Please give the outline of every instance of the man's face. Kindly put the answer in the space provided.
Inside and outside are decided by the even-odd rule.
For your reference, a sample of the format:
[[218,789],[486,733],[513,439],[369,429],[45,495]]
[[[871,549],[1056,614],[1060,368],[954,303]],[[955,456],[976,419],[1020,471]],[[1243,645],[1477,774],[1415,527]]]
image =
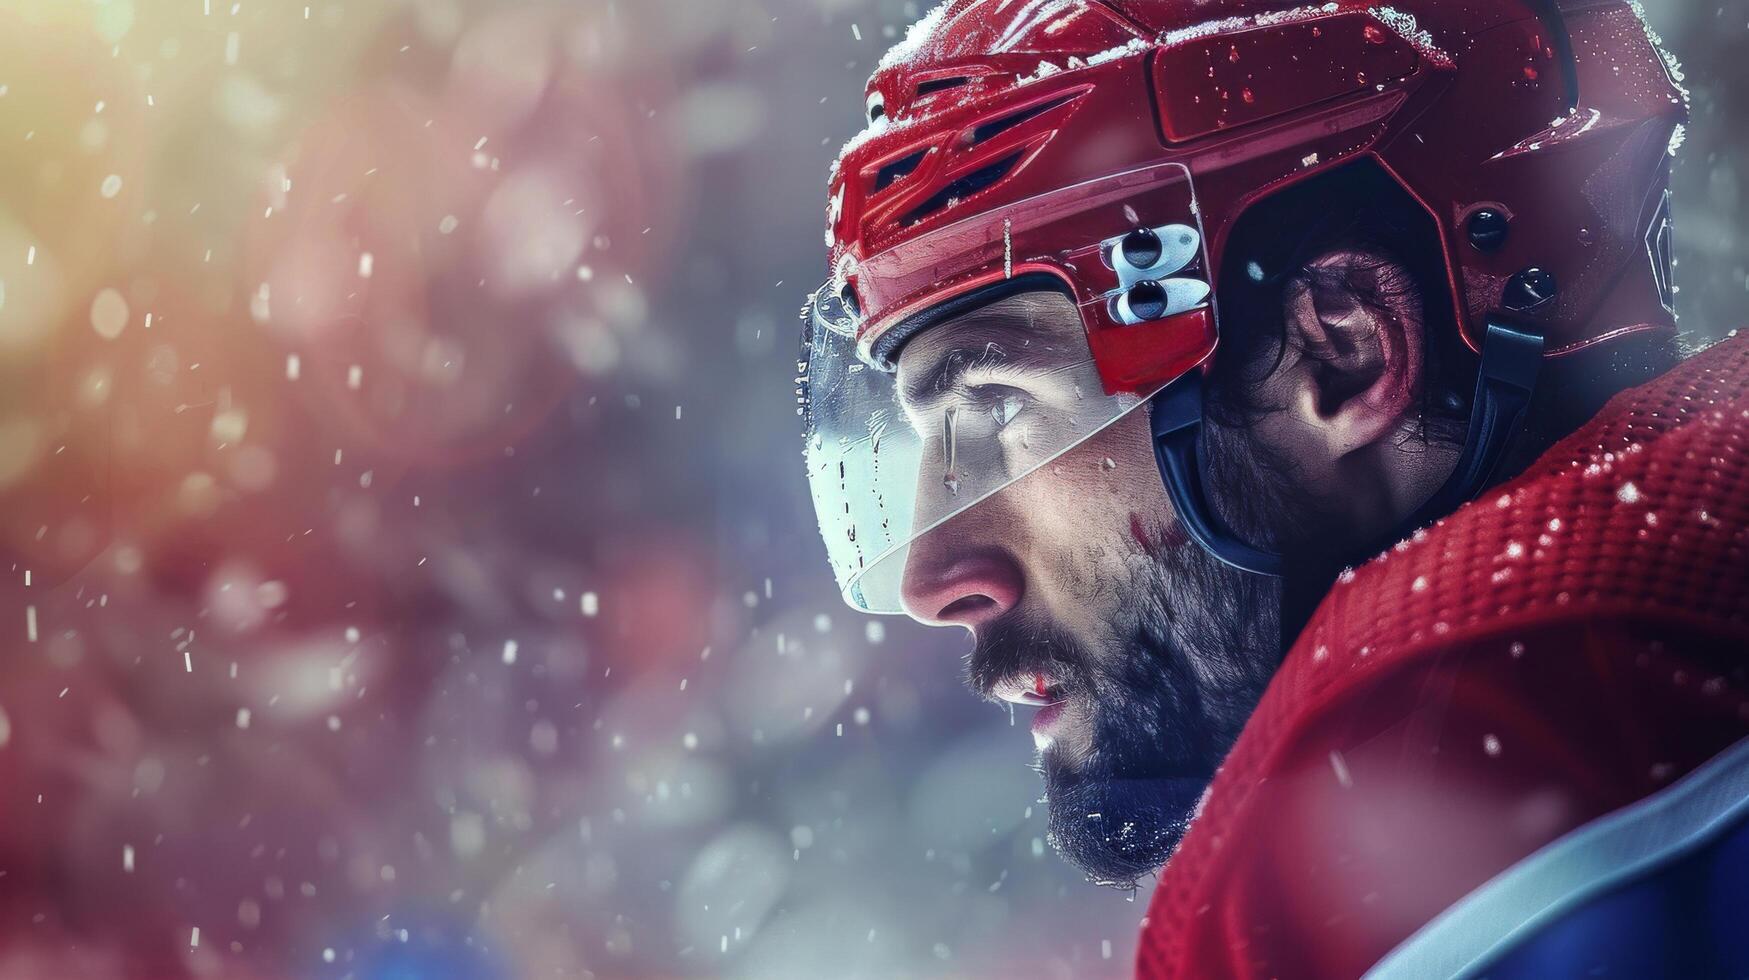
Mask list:
[[[1156,469],[1144,406],[1108,424],[1111,414],[1072,303],[1056,293],[1032,291],[925,330],[902,349],[896,378],[906,419],[926,445],[916,491],[916,527],[1012,477],[1027,474],[925,534],[908,550],[902,588],[905,611],[924,623],[965,626],[975,636],[967,682],[985,698],[1041,706],[1033,722],[1055,846],[1097,880],[1125,885],[1158,868],[1174,848],[1202,791],[1246,719],[1274,668],[1279,643],[1274,582],[1233,571],[1210,558],[1178,528]],[[1040,467],[1044,449],[1086,440]],[[1245,482],[1245,474],[1232,474],[1218,483]]]

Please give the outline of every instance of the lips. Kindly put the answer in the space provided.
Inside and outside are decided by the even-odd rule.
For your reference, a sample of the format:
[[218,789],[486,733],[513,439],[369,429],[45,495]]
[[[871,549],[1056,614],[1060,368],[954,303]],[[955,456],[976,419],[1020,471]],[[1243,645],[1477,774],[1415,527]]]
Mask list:
[[1055,739],[1055,731],[1068,705],[1071,691],[1050,673],[1043,670],[1019,671],[1005,676],[991,687],[988,695],[1009,703],[1039,708],[1030,725],[1036,747],[1041,751],[1049,747]]
[[1036,748],[1041,752],[1050,747],[1055,740],[1057,727],[1067,706],[1066,699],[1046,705],[1034,715],[1030,728]]
[[1039,670],[1012,673],[1004,677],[994,684],[989,692],[990,696],[1013,704],[1042,707],[1057,705],[1066,699],[1067,692],[1063,685],[1050,673]]

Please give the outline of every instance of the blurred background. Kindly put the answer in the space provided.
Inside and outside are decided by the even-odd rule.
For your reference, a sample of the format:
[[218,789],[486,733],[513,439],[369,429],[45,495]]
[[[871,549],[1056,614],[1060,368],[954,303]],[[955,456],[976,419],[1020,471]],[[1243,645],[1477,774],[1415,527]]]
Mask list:
[[[862,86],[877,57],[921,11],[903,0],[0,0],[0,914],[0,977],[1098,977],[1127,975],[1147,896],[1093,888],[1048,851],[1028,732],[959,687],[964,635],[855,615],[836,598],[803,483],[792,386],[801,299],[821,278],[826,164],[861,123]],[[1743,151],[1749,140],[1749,5],[1663,2],[1648,15],[1687,66],[1695,113],[1676,173],[1682,323],[1699,340],[1741,324],[1746,306]]]

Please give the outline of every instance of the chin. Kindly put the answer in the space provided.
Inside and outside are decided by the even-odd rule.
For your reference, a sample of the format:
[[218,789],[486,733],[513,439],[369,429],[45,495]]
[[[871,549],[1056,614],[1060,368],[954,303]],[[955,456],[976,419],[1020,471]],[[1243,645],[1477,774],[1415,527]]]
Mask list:
[[1168,860],[1185,833],[1209,779],[1174,775],[1129,775],[1101,770],[1099,764],[1072,766],[1056,752],[1047,750],[1042,757],[1051,844],[1065,859],[1082,869],[1094,883],[1124,889],[1134,888],[1140,879],[1159,870]]

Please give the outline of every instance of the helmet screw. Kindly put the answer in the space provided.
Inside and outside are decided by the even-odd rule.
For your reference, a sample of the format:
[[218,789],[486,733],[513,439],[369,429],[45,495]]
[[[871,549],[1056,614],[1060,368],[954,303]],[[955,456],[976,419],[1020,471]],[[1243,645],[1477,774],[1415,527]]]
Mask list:
[[1511,277],[1505,288],[1502,302],[1506,308],[1522,313],[1533,314],[1542,312],[1556,297],[1558,290],[1554,275],[1550,272],[1532,266]]
[[1145,228],[1139,228],[1125,235],[1119,246],[1123,258],[1134,269],[1141,270],[1150,268],[1159,261],[1163,253],[1163,246],[1157,234],[1152,230]]
[[1493,209],[1485,208],[1473,213],[1468,222],[1468,238],[1473,247],[1482,252],[1489,253],[1496,251],[1504,244],[1508,231],[1509,219],[1501,212]]
[[1168,293],[1161,284],[1152,280],[1143,280],[1130,288],[1127,295],[1129,311],[1139,321],[1147,321],[1157,319],[1164,315],[1168,306]]

